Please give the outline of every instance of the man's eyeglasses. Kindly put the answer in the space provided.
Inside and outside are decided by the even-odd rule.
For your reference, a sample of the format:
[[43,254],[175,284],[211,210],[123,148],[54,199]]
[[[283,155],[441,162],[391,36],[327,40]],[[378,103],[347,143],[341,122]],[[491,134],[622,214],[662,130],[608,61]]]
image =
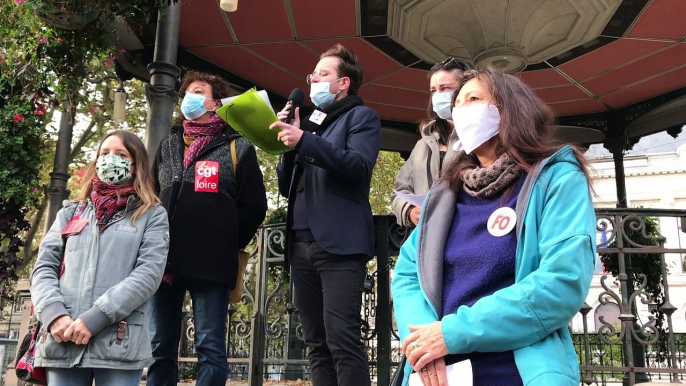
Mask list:
[[[314,80],[319,80],[323,77],[328,76],[330,73],[326,71],[317,70],[312,73],[307,75],[306,80],[307,84],[311,84]],[[336,76],[338,77],[338,73]]]
[[459,60],[453,57],[448,57],[443,62],[437,63],[432,67],[430,71],[432,72],[440,70],[449,70],[458,69],[462,71],[466,71],[467,69],[463,63]]

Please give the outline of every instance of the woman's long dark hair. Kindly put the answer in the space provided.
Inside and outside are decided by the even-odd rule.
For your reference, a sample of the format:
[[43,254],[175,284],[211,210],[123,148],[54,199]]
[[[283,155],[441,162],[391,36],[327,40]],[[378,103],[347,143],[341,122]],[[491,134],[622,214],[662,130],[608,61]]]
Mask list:
[[[439,117],[433,110],[432,100],[429,98],[427,109],[427,118],[419,122],[420,134],[423,128],[429,125],[433,124],[432,131],[439,133],[439,142],[443,145],[448,145],[450,136],[453,129],[448,121]],[[463,71],[473,70],[474,66],[470,63],[458,58],[450,57],[442,62],[436,63],[427,74],[429,79],[436,73],[440,71],[455,73],[456,78],[459,78]]]
[[[491,69],[466,71],[462,74],[459,86],[455,91],[452,98],[453,105],[462,87],[470,80],[477,79],[488,87],[493,99],[492,103],[498,106],[501,120],[499,130],[499,135],[495,137],[497,157],[506,152],[510,158],[529,173],[535,164],[550,156],[565,145],[554,138],[552,128],[555,123],[555,117],[551,110],[529,87],[516,77]],[[450,186],[454,189],[459,185],[463,173],[480,165],[478,158],[472,152],[471,156],[461,152],[453,163],[447,167],[444,176],[448,179]],[[573,152],[591,187],[591,181],[588,169],[588,163],[577,146],[571,145]]]

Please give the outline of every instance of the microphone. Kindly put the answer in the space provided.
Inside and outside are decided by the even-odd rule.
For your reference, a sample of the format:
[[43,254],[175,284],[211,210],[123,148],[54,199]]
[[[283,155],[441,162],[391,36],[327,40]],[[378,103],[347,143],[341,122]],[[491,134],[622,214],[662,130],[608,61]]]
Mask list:
[[291,104],[291,108],[289,112],[287,117],[282,121],[289,124],[294,119],[296,107],[300,107],[302,105],[305,95],[304,91],[298,88],[294,88],[290,94],[288,100]]

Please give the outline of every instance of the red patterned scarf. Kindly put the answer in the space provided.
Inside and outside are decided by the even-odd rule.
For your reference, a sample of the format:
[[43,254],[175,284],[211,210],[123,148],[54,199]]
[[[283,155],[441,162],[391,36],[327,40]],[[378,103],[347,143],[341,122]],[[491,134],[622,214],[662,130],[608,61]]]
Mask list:
[[129,197],[136,194],[133,184],[123,185],[109,184],[102,181],[96,176],[93,176],[93,188],[91,194],[91,199],[95,208],[95,212],[99,229],[102,231],[110,220],[113,215],[124,209]]
[[218,114],[213,114],[206,122],[197,122],[189,120],[183,121],[184,135],[194,139],[193,143],[188,148],[184,156],[183,165],[185,170],[188,168],[194,158],[225,128],[226,124],[219,116]]

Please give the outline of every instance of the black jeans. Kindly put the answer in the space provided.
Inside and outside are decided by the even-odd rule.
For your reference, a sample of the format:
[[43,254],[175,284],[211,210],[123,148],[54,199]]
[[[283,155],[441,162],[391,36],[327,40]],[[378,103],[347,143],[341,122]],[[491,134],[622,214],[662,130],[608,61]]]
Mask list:
[[317,242],[306,242],[291,240],[289,248],[289,261],[292,271],[291,275],[305,340],[309,348],[309,356],[313,386],[370,386],[370,377],[364,345],[361,340],[361,319],[362,289],[366,271],[367,256],[361,255],[340,256],[327,253]]

